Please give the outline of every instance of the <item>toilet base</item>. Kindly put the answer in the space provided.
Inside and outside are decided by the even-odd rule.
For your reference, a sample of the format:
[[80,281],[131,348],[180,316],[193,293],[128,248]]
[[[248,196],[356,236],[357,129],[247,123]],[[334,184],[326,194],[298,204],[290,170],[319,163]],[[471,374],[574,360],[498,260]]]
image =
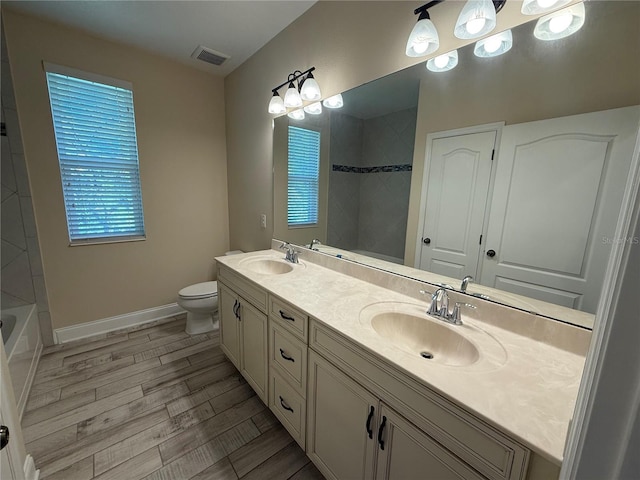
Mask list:
[[185,331],[189,334],[192,335],[200,334],[213,331],[217,331],[219,327],[218,315],[216,311],[213,315],[209,313],[205,313],[187,312],[187,319]]

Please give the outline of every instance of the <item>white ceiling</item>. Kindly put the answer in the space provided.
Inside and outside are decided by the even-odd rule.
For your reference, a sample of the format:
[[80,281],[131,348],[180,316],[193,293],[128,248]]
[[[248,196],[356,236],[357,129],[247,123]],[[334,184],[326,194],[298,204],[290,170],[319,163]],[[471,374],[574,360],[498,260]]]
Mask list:
[[[45,18],[61,24],[85,30],[97,36],[131,45],[159,54],[213,74],[224,77],[240,65],[314,4],[316,0],[275,1],[269,0],[255,1],[235,0],[173,1],[125,0],[24,1],[2,1],[3,6]],[[230,56],[221,66],[215,66],[190,57],[199,44]]]

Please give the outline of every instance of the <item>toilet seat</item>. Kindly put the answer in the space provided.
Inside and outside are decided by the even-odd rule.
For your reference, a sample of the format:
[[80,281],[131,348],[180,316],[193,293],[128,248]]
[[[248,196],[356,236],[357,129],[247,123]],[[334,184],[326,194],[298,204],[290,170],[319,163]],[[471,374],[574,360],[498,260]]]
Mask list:
[[209,281],[191,285],[182,289],[178,293],[179,297],[186,299],[202,299],[217,296],[217,281]]

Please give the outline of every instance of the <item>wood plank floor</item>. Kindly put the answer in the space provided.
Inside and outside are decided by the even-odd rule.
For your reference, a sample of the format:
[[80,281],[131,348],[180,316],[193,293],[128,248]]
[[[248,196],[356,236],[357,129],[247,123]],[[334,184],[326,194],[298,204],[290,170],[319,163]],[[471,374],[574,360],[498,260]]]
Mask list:
[[91,341],[82,341],[45,348],[40,362],[22,422],[27,451],[32,454],[43,480],[73,480],[106,479],[129,480],[246,479],[319,480],[323,477],[221,351],[217,333],[191,336],[184,332],[185,316],[169,322],[134,331],[104,335]]

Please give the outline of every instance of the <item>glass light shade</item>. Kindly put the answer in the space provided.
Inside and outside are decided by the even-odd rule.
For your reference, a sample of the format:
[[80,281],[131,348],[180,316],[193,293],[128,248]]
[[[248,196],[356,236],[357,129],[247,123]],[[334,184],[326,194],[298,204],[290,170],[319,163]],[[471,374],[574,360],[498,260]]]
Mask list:
[[450,70],[456,67],[458,63],[458,54],[457,49],[434,58],[428,60],[426,66],[427,69],[433,72],[442,72]]
[[338,94],[323,100],[322,104],[324,107],[331,108],[340,108],[344,105],[342,95]]
[[269,103],[268,109],[269,113],[276,114],[286,113],[286,108],[282,99],[276,91],[271,99]]
[[508,30],[486,38],[476,42],[474,49],[474,54],[479,57],[493,57],[501,55],[505,53],[511,49],[513,44],[513,36],[511,30]]
[[492,31],[496,25],[496,13],[495,8],[491,0],[468,0],[461,12],[456,22],[454,30],[454,34],[457,38],[464,39],[470,39],[482,37]]
[[302,109],[298,109],[288,113],[287,116],[295,120],[302,120],[305,118],[305,114],[303,110]]
[[406,48],[406,55],[410,57],[420,57],[435,52],[439,47],[439,37],[434,24],[429,18],[422,18],[415,25],[409,37]]
[[310,73],[303,83],[301,88],[300,95],[303,100],[309,101],[313,101],[320,100],[321,96],[320,88],[317,82]]
[[585,19],[585,8],[584,3],[578,3],[571,6],[540,18],[536,24],[534,31],[534,36],[540,40],[551,41],[567,37],[578,31],[584,25]]
[[563,6],[570,2],[570,0],[524,0],[521,9],[521,13],[528,15],[533,15],[545,13],[554,10]]
[[285,94],[284,101],[284,105],[289,108],[299,107],[302,106],[302,99],[298,91],[292,82],[290,82],[289,86]]
[[322,113],[322,105],[320,102],[316,102],[309,105],[305,106],[303,110],[307,113],[314,115],[318,115]]

